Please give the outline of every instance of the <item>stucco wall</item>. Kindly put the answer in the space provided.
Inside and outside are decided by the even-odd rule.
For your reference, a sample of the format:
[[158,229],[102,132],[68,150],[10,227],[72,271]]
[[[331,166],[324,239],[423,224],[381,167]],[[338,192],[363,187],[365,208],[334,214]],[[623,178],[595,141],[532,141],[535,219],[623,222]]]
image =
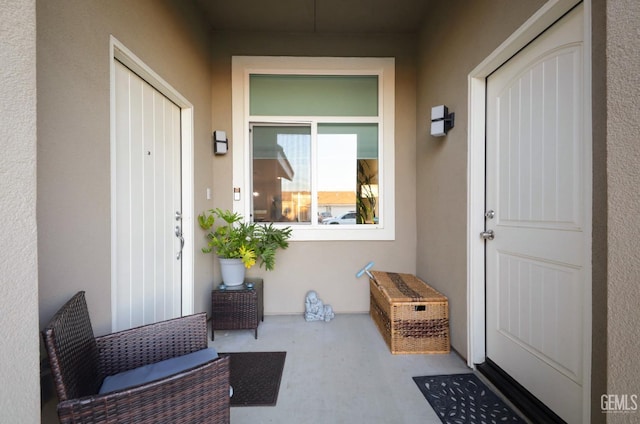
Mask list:
[[0,314],[0,377],[0,423],[39,423],[39,373],[37,305],[38,294],[36,200],[36,29],[35,0],[0,0],[0,84],[2,94],[0,98],[0,194],[3,216],[0,226]]
[[[510,0],[482,0],[470,2],[435,2],[430,10],[421,33],[418,56],[419,63],[417,117],[417,217],[418,244],[417,249],[417,274],[449,297],[452,345],[462,356],[467,354],[467,254],[466,250],[467,228],[467,164],[468,74],[543,4],[542,0],[519,1],[517,8]],[[431,106],[446,104],[451,112],[455,112],[455,126],[446,137],[434,138],[429,135]]]
[[[606,26],[607,30],[606,51],[607,65],[606,74],[607,82],[606,103],[607,123],[606,128],[608,197],[607,201],[608,217],[608,311],[607,340],[608,358],[607,393],[622,395],[640,395],[640,331],[638,306],[640,302],[640,214],[640,145],[639,141],[640,127],[640,33],[638,24],[640,20],[640,4],[636,0],[606,1]],[[640,411],[628,414],[609,414],[607,422],[638,422]]]
[[[109,36],[113,35],[173,87],[194,106],[195,164],[195,210],[204,208],[206,187],[212,182],[210,70],[209,61],[209,35],[201,14],[179,1],[74,0],[37,2],[38,166],[38,221],[40,230],[38,240],[40,280],[40,324],[44,324],[61,304],[78,290],[85,290],[96,334],[108,333],[111,329],[110,230],[110,111]],[[200,255],[196,255],[195,272],[196,311],[205,310],[210,286],[211,263]]]
[[[355,277],[356,271],[371,260],[375,261],[375,269],[415,273],[416,220],[415,181],[415,121],[416,89],[415,35],[360,35],[275,34],[228,32],[215,32],[212,41],[213,54],[212,73],[212,115],[213,129],[224,129],[230,135],[232,126],[231,107],[231,57],[235,55],[395,57],[396,66],[395,147],[395,193],[396,237],[394,241],[291,242],[289,249],[278,253],[275,271],[267,272],[256,267],[249,270],[249,275],[262,275],[265,280],[265,310],[267,314],[284,314],[301,313],[304,309],[304,296],[308,290],[315,289],[324,301],[331,304],[337,312],[365,312],[369,310],[368,279]],[[232,154],[214,158],[214,189],[213,204],[217,207],[232,208]],[[220,281],[217,269],[215,280]]]

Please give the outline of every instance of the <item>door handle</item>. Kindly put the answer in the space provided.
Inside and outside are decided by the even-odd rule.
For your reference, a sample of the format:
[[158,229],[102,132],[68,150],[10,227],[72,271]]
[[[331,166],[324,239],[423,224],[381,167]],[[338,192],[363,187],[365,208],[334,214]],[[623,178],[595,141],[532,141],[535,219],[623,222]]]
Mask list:
[[492,230],[488,230],[480,233],[480,237],[484,240],[493,240],[495,236],[494,231]]
[[176,260],[180,260],[185,241],[181,230],[180,226],[176,226],[175,228],[175,232],[176,238],[177,236],[180,241],[180,249],[176,256]]

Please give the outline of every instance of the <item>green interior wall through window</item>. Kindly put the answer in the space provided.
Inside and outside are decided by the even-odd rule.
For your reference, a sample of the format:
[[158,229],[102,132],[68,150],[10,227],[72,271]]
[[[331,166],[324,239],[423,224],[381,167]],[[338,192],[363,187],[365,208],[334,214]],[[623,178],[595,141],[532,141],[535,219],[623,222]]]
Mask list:
[[275,75],[253,74],[250,77],[250,115],[256,116],[378,116],[378,76],[374,75]]

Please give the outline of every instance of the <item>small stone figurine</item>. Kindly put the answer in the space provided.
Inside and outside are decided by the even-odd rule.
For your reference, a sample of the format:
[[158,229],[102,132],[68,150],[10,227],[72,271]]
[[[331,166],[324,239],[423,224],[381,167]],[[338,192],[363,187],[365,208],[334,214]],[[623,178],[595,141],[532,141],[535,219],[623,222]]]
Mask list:
[[324,305],[321,299],[319,299],[316,292],[312,290],[307,293],[305,301],[305,319],[307,322],[316,321],[323,321],[328,322],[335,317],[335,315],[331,306],[332,305]]

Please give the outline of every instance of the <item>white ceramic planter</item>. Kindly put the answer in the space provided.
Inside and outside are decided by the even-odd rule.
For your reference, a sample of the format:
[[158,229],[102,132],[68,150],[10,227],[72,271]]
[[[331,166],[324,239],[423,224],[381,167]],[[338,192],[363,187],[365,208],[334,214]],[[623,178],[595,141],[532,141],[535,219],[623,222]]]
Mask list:
[[230,259],[219,258],[220,263],[221,267],[222,281],[226,286],[235,286],[242,285],[244,281],[245,273],[246,269],[241,259],[238,258]]

